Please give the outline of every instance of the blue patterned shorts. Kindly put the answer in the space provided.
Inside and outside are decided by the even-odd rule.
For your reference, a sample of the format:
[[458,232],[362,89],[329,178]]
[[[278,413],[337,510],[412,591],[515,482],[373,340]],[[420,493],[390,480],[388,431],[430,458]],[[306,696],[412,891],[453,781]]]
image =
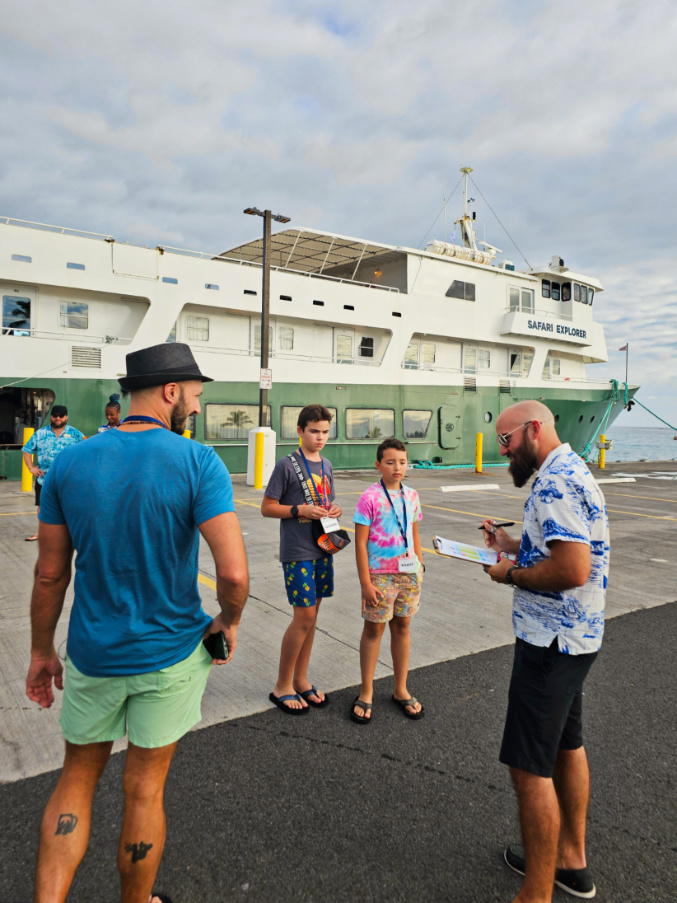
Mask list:
[[333,559],[330,555],[319,559],[307,561],[286,562],[282,563],[287,595],[290,605],[298,607],[315,607],[318,598],[333,596],[334,588]]

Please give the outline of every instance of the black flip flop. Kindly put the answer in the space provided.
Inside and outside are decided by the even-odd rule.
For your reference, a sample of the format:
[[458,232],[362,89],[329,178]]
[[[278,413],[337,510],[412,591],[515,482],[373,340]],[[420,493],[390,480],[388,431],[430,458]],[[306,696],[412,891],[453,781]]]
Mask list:
[[289,707],[284,705],[284,701],[297,699],[300,703],[301,700],[299,694],[288,694],[281,697],[277,697],[271,692],[269,696],[270,701],[274,703],[281,711],[294,716],[307,714],[309,710],[308,706],[298,709]]
[[419,701],[414,697],[404,700],[398,700],[392,695],[392,702],[396,704],[407,717],[413,720],[417,720],[423,717],[426,712],[422,706],[419,712],[412,712],[408,711],[407,706],[413,706]]
[[310,689],[302,692],[298,691],[298,695],[302,697],[307,702],[309,706],[318,707],[324,707],[330,702],[326,694],[324,699],[318,702],[315,702],[308,697],[315,694],[319,700],[319,695],[316,687],[312,686]]
[[351,706],[350,717],[355,723],[363,725],[371,723],[373,717],[359,716],[354,710],[356,705],[358,705],[364,709],[365,713],[372,710],[374,704],[361,701],[358,694]]

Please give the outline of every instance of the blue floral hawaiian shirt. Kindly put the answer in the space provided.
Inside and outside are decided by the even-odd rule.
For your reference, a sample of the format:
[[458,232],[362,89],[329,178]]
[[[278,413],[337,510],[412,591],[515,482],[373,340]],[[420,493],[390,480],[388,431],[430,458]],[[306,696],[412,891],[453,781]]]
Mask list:
[[583,654],[597,651],[601,645],[604,626],[604,614],[610,550],[608,517],[603,493],[582,459],[572,451],[569,444],[562,444],[550,453],[539,470],[526,503],[518,561],[519,566],[528,567],[551,556],[547,543],[554,540],[582,543],[590,546],[592,565],[590,576],[584,586],[561,592],[533,591],[515,587],[513,600],[513,625],[516,636],[536,646],[548,646],[557,637],[559,651],[571,654]]
[[37,430],[26,443],[22,450],[31,454],[37,449],[38,467],[45,472],[45,475],[37,478],[37,483],[42,485],[49,468],[57,456],[63,449],[83,440],[84,436],[80,431],[67,424],[58,438],[50,425]]

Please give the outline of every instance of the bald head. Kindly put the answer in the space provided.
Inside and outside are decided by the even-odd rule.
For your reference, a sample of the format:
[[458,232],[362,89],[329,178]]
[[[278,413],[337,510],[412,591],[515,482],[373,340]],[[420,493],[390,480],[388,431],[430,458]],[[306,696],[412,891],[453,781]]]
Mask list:
[[[536,400],[525,400],[506,408],[499,416],[496,423],[496,434],[505,434],[512,433],[509,446],[501,448],[501,453],[511,458],[518,448],[523,448],[526,444],[533,452],[535,464],[539,467],[554,448],[561,444],[555,428],[554,416],[547,406]],[[527,427],[520,437],[519,427]]]

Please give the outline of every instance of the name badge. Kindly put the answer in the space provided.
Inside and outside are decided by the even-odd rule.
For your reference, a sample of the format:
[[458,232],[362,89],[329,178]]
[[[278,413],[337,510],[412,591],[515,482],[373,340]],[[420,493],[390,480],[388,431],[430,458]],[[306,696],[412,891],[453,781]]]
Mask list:
[[334,532],[340,530],[340,525],[338,519],[329,517],[325,517],[320,519],[323,528],[326,533]]
[[415,573],[416,569],[417,562],[416,558],[398,558],[398,573]]

